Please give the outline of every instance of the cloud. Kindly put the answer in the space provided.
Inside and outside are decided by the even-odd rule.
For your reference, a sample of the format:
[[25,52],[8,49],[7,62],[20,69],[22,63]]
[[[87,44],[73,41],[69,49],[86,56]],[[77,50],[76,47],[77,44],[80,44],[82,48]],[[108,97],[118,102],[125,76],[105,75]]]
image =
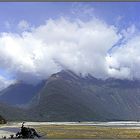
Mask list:
[[21,30],[25,30],[29,29],[30,25],[26,20],[21,20],[18,24],[18,28]]
[[95,17],[95,13],[94,15],[95,10],[94,7],[93,7],[89,4],[85,3],[87,4],[84,3],[83,5],[83,3],[75,2],[72,4],[71,13],[78,18],[87,19]]
[[46,78],[52,74],[57,72],[63,69],[69,69],[73,71],[78,74],[82,73],[82,75],[86,75],[89,73],[95,76],[95,77],[104,78],[108,76],[107,72],[107,68],[105,60],[107,53],[108,49],[109,49],[119,40],[120,36],[117,32],[117,30],[114,26],[110,26],[103,22],[96,19],[90,21],[84,22],[77,20],[72,22],[63,18],[59,18],[61,19],[53,20],[51,19],[47,21],[45,25],[40,25],[39,27],[35,28],[30,32],[24,32],[21,34],[6,33],[2,33],[0,39],[0,66],[8,72],[16,76],[17,80],[34,81]]
[[116,47],[118,48],[112,53],[111,57],[107,57],[108,65],[112,67],[112,70],[109,71],[109,73],[112,77],[119,78],[123,79],[123,78],[132,80],[135,79],[140,79],[140,70],[139,72],[140,66],[140,35],[136,35],[130,39],[124,44],[120,47]]
[[[21,80],[30,83],[35,83],[43,79],[47,79],[51,74],[58,72],[64,69],[69,69],[77,74],[81,74],[84,76],[90,74],[95,77],[104,79],[109,77],[113,77],[123,79],[127,79],[140,78],[140,58],[139,54],[140,50],[140,37],[136,27],[132,26],[122,31],[118,32],[118,29],[114,25],[109,25],[103,21],[99,20],[96,18],[87,21],[83,21],[78,19],[72,21],[65,18],[61,18],[57,19],[51,19],[47,20],[45,24],[37,27],[31,28],[31,31],[24,30],[20,33],[0,33],[0,67],[5,70],[8,74],[12,75],[17,80]],[[115,46],[110,53],[109,51],[114,45]]]
[[4,89],[10,85],[15,83],[17,81],[13,80],[7,80],[5,77],[1,76],[0,77],[0,91]]

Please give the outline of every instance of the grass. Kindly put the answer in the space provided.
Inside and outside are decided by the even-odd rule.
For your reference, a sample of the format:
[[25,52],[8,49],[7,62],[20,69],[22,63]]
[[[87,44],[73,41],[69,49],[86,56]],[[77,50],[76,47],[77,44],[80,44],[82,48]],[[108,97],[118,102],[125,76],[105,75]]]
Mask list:
[[120,138],[124,139],[125,138],[137,139],[140,138],[140,130],[138,129],[127,128],[109,127],[94,126],[76,125],[47,125],[43,126],[36,126],[37,131],[44,135],[44,138],[104,138],[109,139]]

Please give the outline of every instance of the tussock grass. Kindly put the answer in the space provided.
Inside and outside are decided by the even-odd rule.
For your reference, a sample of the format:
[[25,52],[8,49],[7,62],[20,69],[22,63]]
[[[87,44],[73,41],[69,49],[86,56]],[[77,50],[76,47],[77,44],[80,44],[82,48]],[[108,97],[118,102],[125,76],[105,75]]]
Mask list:
[[140,137],[140,131],[139,129],[127,128],[109,127],[94,126],[76,125],[46,125],[44,126],[36,126],[37,131],[44,135],[45,138],[105,138],[109,139],[120,138],[124,138],[139,139]]

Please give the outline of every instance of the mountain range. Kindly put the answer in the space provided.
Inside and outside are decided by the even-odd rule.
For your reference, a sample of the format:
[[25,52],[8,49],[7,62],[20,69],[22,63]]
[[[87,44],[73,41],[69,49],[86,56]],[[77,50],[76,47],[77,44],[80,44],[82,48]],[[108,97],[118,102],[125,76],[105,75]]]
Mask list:
[[111,78],[104,80],[96,78],[90,75],[83,77],[79,76],[72,72],[68,70],[64,70],[52,75],[47,79],[36,85],[31,85],[20,82],[10,86],[2,91],[1,90],[0,97],[0,114],[8,120],[12,120],[17,121],[17,120],[44,121],[105,121],[128,120],[140,120],[140,80],[124,80]]

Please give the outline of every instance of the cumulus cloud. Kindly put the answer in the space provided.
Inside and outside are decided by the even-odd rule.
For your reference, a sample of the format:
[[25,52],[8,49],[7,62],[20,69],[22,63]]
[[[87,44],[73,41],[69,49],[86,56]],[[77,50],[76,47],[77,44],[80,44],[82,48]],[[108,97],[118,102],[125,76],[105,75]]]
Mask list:
[[[51,19],[47,20],[45,24],[32,29],[29,31],[24,30],[21,34],[15,33],[0,33],[0,67],[8,73],[16,78],[16,80],[22,80],[31,83],[35,83],[40,80],[48,78],[52,74],[60,71],[64,69],[69,69],[77,74],[81,74],[84,76],[90,74],[95,77],[104,79],[109,77],[122,78],[120,79],[128,78],[126,79],[140,78],[140,74],[139,70],[140,66],[140,46],[140,38],[139,34],[134,36],[130,35],[135,33],[137,29],[133,26],[129,28],[118,33],[118,29],[115,27],[95,18],[91,20],[86,21],[76,20],[71,21],[64,18],[54,19],[56,20]],[[116,46],[110,53],[108,52],[115,44]],[[123,43],[117,43],[121,41]]]
[[119,78],[124,79],[122,78],[129,79],[140,79],[140,70],[139,72],[140,66],[140,35],[136,35],[138,36],[133,37],[120,47],[119,47],[113,52],[111,57],[107,57],[108,66],[112,67],[112,69],[109,69],[109,73],[112,77]]
[[112,47],[119,39],[120,35],[117,34],[117,30],[114,26],[110,26],[103,22],[96,19],[90,21],[84,22],[78,20],[74,21],[70,21],[63,18],[55,20],[49,19],[45,24],[31,30],[31,32],[22,32],[22,34],[8,33],[1,33],[0,40],[0,66],[7,71],[7,72],[16,76],[17,80],[33,81],[44,79],[52,74],[57,72],[63,69],[69,69],[75,72],[75,73],[85,75],[89,73],[97,77],[101,78],[105,78],[107,75],[107,68],[106,64],[105,59],[108,49]]

